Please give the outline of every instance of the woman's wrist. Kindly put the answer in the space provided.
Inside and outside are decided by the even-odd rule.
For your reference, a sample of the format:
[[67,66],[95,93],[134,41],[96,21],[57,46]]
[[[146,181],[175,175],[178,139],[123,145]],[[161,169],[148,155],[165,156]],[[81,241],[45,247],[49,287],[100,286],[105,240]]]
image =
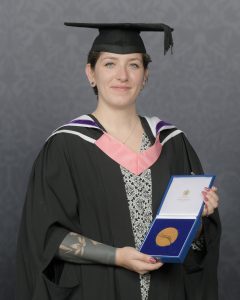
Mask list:
[[115,265],[121,267],[122,267],[122,249],[124,248],[116,248],[115,255]]

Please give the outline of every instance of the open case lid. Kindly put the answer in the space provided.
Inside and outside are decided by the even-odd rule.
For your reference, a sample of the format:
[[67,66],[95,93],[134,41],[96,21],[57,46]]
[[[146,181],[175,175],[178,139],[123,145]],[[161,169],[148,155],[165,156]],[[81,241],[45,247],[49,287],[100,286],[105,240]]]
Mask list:
[[182,176],[172,176],[170,180],[167,188],[164,195],[163,199],[162,204],[157,214],[156,218],[168,218],[172,217],[179,218],[196,218],[201,210],[203,203],[203,197],[202,192],[205,187],[211,187],[215,178],[214,175],[184,175]]

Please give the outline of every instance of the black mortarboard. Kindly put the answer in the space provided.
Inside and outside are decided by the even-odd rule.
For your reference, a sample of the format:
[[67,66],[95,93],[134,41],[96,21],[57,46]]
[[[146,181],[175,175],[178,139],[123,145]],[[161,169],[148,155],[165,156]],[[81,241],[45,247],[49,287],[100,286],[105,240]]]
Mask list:
[[164,54],[171,48],[172,51],[173,44],[172,33],[173,29],[167,25],[159,23],[74,23],[66,22],[65,25],[68,26],[80,27],[89,28],[95,28],[99,30],[99,35],[95,39],[92,46],[91,50],[101,52],[101,51],[121,54],[134,53],[146,53],[145,47],[141,37],[140,36],[140,32],[145,31],[157,31],[164,32]]

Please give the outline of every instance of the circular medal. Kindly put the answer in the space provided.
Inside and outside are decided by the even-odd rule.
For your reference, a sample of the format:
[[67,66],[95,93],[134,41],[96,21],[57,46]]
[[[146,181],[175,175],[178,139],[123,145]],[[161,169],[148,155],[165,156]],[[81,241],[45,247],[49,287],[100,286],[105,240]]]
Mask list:
[[178,230],[176,228],[172,227],[167,227],[159,232],[156,237],[156,244],[161,247],[164,247],[169,246],[175,242],[178,236]]

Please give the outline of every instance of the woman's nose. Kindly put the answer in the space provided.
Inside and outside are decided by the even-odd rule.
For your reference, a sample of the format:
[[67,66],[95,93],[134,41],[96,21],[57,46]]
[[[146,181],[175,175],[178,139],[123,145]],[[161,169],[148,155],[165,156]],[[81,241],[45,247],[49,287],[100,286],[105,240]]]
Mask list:
[[128,80],[128,75],[127,68],[124,66],[119,66],[117,75],[117,79],[124,82]]

